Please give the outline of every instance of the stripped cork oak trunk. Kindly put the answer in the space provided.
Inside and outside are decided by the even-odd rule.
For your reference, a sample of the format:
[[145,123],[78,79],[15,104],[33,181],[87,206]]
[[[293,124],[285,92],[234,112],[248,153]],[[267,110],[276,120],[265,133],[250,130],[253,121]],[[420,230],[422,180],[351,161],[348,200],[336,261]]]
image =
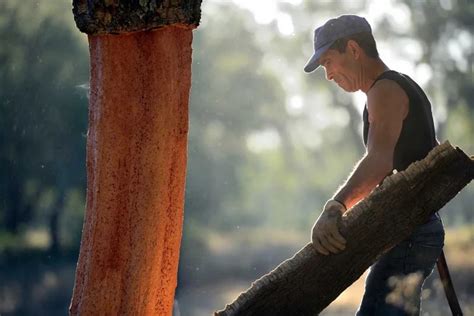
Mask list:
[[76,22],[79,28],[88,34],[90,51],[90,89],[89,122],[87,140],[87,200],[81,245],[72,300],[69,311],[71,315],[171,315],[175,293],[182,231],[187,150],[188,120],[188,105],[191,77],[192,31],[199,23],[201,1],[137,1],[84,0],[73,2]]

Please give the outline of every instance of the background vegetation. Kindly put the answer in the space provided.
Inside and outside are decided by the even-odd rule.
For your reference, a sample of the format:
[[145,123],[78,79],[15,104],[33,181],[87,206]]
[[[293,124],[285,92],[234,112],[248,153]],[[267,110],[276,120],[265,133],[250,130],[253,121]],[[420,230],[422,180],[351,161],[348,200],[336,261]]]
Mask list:
[[[258,277],[292,254],[309,241],[310,229],[322,206],[347,175],[363,152],[361,137],[361,112],[365,101],[362,94],[347,94],[325,81],[323,70],[307,75],[301,70],[312,52],[312,30],[327,18],[347,13],[364,14],[372,25],[381,56],[391,68],[408,74],[422,85],[431,99],[440,141],[448,139],[469,154],[474,154],[474,2],[466,0],[385,1],[317,1],[303,0],[259,1],[204,0],[201,26],[194,33],[193,78],[190,111],[189,155],[184,229],[175,315],[209,315],[213,310],[221,308]],[[87,37],[74,27],[70,1],[1,0],[0,8],[0,315],[65,315],[70,299],[81,231],[85,197],[85,144],[87,132],[88,62]],[[442,210],[442,218],[449,229],[446,250],[465,315],[474,315],[474,246],[474,189],[472,184]],[[354,314],[363,289],[360,280],[331,305],[325,315]],[[447,305],[435,273],[424,291],[427,315],[446,315]]]

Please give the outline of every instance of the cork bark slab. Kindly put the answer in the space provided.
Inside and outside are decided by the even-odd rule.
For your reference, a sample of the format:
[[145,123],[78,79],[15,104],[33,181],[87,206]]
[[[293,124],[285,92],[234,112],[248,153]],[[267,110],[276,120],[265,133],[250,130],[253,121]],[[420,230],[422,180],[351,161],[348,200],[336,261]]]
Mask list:
[[431,214],[437,211],[474,178],[474,157],[468,158],[459,148],[454,148],[447,142],[432,150],[425,159],[412,164],[404,171],[387,177],[381,185],[373,190],[371,194],[344,214],[340,231],[347,239],[346,249],[339,254],[326,256],[317,253],[312,244],[308,244],[292,257],[281,264],[271,272],[252,283],[249,289],[239,295],[234,302],[226,306],[224,310],[216,312],[215,316],[253,316],[316,315],[331,303],[339,294],[360,277],[365,270],[383,253],[407,237],[419,225],[425,222]]

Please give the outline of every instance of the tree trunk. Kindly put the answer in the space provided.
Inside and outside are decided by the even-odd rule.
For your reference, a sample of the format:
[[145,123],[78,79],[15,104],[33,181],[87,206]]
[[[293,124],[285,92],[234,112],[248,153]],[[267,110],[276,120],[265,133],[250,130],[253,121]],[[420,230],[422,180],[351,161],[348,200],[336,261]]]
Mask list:
[[4,223],[6,231],[12,234],[18,234],[18,228],[21,222],[21,215],[23,212],[23,204],[21,198],[23,194],[17,176],[13,174],[13,166],[9,166],[5,168],[6,172],[9,177],[8,184],[6,191],[8,195],[8,200],[5,196],[5,200],[8,201],[7,207],[4,208],[4,212],[2,222]]
[[[79,28],[89,33],[91,65],[89,120],[87,144],[87,196],[85,217],[75,283],[70,310],[70,315],[171,315],[177,281],[178,262],[182,231],[188,126],[188,103],[190,86],[192,29],[198,25],[200,1],[147,1],[147,5],[140,5],[143,1],[82,0],[73,2],[76,21]],[[127,34],[103,35],[110,32]]]
[[387,177],[380,186],[373,190],[371,194],[352,208],[344,215],[340,229],[347,241],[346,249],[339,254],[326,256],[318,254],[309,243],[293,257],[280,264],[276,269],[253,283],[251,287],[223,310],[214,314],[219,316],[242,315],[316,315],[326,307],[345,289],[360,277],[367,268],[383,253],[410,235],[415,228],[426,221],[432,213],[436,212],[474,178],[474,157],[468,158],[459,148],[455,149],[447,142],[432,150],[425,159],[411,165],[404,171]]
[[52,255],[58,255],[61,247],[60,245],[59,226],[59,221],[62,210],[63,211],[65,199],[65,190],[59,189],[59,195],[56,200],[51,210],[51,213],[49,217],[49,233],[51,240],[49,247],[49,253]]

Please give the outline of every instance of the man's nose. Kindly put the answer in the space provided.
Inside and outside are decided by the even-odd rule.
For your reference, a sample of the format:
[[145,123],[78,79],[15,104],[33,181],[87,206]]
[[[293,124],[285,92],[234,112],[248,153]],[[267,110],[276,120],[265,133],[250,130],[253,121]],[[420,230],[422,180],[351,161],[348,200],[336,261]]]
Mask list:
[[328,69],[325,69],[326,78],[329,82],[330,81],[333,79],[332,73],[329,71],[328,70]]

